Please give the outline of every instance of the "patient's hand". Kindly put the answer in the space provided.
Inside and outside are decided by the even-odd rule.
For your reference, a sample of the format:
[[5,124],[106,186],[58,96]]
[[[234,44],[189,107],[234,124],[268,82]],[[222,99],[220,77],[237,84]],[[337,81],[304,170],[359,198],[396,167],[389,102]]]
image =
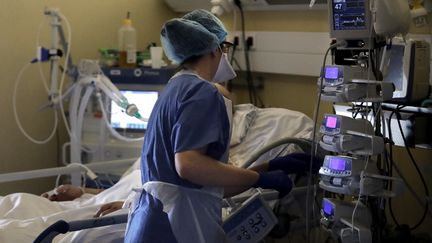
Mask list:
[[78,198],[84,194],[83,188],[71,185],[62,185],[52,190],[55,192],[51,195],[47,192],[42,194],[41,196],[46,198],[50,200],[51,201],[69,201]]
[[114,201],[116,202],[112,202],[102,205],[94,216],[95,217],[100,217],[108,214],[118,210],[122,208],[124,202],[122,201]]

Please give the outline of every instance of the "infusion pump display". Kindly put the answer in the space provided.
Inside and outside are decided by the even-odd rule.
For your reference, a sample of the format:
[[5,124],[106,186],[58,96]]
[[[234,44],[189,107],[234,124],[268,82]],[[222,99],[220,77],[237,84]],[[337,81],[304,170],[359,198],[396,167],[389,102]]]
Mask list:
[[326,156],[322,167],[320,171],[320,174],[331,176],[343,177],[346,176],[351,176],[352,172],[352,167],[353,159],[355,158],[343,156]]
[[366,22],[367,24],[366,7],[366,0],[332,0],[333,14],[333,25],[334,30],[363,30],[367,29]]
[[[149,118],[152,110],[158,98],[158,92],[156,91],[125,90],[119,92],[121,92],[127,99],[130,104],[134,104],[138,107],[140,115],[144,118]],[[147,122],[144,122],[134,117],[126,115],[122,108],[118,107],[112,100],[111,105],[111,111],[110,116],[111,126],[116,129],[139,130],[145,130],[147,127]]]

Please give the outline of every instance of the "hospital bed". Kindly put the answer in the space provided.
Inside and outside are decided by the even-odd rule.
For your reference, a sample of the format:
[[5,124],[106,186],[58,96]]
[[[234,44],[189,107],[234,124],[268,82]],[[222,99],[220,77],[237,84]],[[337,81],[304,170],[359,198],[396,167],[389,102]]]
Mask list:
[[[114,229],[125,229],[125,224],[127,221],[128,213],[123,211],[123,214],[83,220],[79,220],[67,222],[63,220],[59,220],[40,233],[34,242],[35,243],[51,243],[56,236],[70,232],[72,232],[112,225],[119,225]],[[288,144],[294,144],[300,147],[304,151],[310,151],[311,147],[311,143],[307,139],[286,138],[281,140],[274,142],[260,150],[251,157],[251,160],[245,161],[244,166],[247,167],[264,154],[268,152],[273,148]],[[246,192],[224,201],[223,206],[224,208],[231,207],[237,207],[245,201],[251,196],[250,192]],[[260,192],[260,196],[267,201],[273,201],[278,199],[278,193],[271,190]],[[297,195],[304,194],[307,189],[304,187],[296,187],[290,194],[293,199],[293,194]],[[109,242],[122,242],[124,232],[120,230],[117,234],[118,238]],[[87,233],[82,233],[85,235],[76,235],[74,239],[78,242],[82,242],[82,238],[88,236]],[[300,229],[304,229],[304,222],[294,224],[290,227]],[[95,234],[91,237],[99,237],[106,234],[102,231]]]
[[[312,131],[312,122],[308,117],[301,113],[278,108],[272,108],[260,109],[250,105],[238,105],[234,117],[234,130],[232,142],[230,162],[241,167],[247,167],[252,161],[254,165],[272,158],[301,150],[302,145],[305,151],[310,149],[310,143],[306,140],[310,139]],[[92,234],[93,230],[88,230],[68,234],[64,237],[56,237],[55,242],[67,242],[71,241],[82,242],[81,234],[91,238],[86,238],[90,243],[102,235]],[[41,224],[33,229],[40,229],[38,234],[49,225],[61,219],[72,224],[71,229],[78,229],[78,224],[74,223],[77,219],[92,218],[92,214],[87,213],[81,217],[66,217],[62,218],[50,217],[41,217],[46,226],[41,229]],[[99,239],[106,241],[107,234],[117,232],[119,236],[124,230],[125,224],[118,224],[117,231],[114,226],[108,226],[99,228],[98,230],[110,229],[105,230],[104,238]],[[298,145],[284,145],[288,142],[296,142],[301,143]],[[295,188],[292,194],[302,190]],[[97,206],[92,208],[92,213],[96,212]],[[279,141],[280,145],[274,144],[273,141]],[[256,151],[256,148],[262,148],[262,151]],[[37,236],[33,233],[33,239]],[[0,229],[2,228],[0,219]],[[105,221],[96,221],[99,222],[107,222]],[[262,154],[258,156],[258,152]],[[122,222],[118,220],[114,222]]]

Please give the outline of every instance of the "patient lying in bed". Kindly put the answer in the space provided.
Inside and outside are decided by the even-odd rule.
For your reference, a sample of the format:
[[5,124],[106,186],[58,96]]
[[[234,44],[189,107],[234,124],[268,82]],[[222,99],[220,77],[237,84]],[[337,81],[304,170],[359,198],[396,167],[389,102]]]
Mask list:
[[[20,242],[32,242],[36,236],[48,226],[61,219],[68,221],[91,218],[95,215],[99,216],[104,215],[120,207],[121,201],[125,200],[132,188],[139,187],[141,183],[139,170],[134,170],[122,179],[113,187],[94,195],[86,193],[71,201],[50,201],[45,198],[23,193],[9,195],[0,199],[0,242],[9,242],[13,240]],[[310,139],[312,130],[312,121],[303,114],[285,109],[275,108],[260,109],[250,105],[240,105],[235,108],[233,129],[235,133],[231,142],[230,162],[239,166],[249,159],[253,151],[281,138],[292,137]],[[85,239],[89,242],[95,241],[100,235],[104,236],[103,242],[107,242],[110,235],[121,235],[124,230],[125,225],[118,225],[107,230],[103,227],[97,230],[89,230],[62,235],[55,238],[55,242],[68,242],[72,241],[81,242]],[[270,151],[259,158],[257,162],[262,163],[272,158],[282,156],[300,150],[292,146],[280,146]],[[102,207],[105,203],[116,202],[118,203]],[[60,198],[50,198],[56,200]],[[99,230],[99,234],[94,233]]]
[[[136,169],[126,175],[117,183],[112,187],[101,192],[96,195],[86,193],[72,201],[63,201],[61,202],[51,201],[46,198],[35,195],[23,193],[15,193],[0,198],[0,242],[31,242],[48,226],[57,221],[62,219],[68,221],[90,218],[94,216],[103,205],[109,202],[122,201],[128,196],[132,188],[139,187],[141,183],[140,174],[140,170]],[[56,242],[62,240],[64,236],[56,237]]]

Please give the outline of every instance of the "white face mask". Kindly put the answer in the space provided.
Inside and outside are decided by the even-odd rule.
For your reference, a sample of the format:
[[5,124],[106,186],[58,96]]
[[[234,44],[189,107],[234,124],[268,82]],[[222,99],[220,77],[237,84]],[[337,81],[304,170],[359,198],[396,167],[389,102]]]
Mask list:
[[220,59],[220,60],[217,71],[216,72],[213,78],[212,82],[216,83],[220,83],[228,81],[236,77],[237,76],[235,72],[230,64],[228,60],[228,57],[226,53],[223,53]]

